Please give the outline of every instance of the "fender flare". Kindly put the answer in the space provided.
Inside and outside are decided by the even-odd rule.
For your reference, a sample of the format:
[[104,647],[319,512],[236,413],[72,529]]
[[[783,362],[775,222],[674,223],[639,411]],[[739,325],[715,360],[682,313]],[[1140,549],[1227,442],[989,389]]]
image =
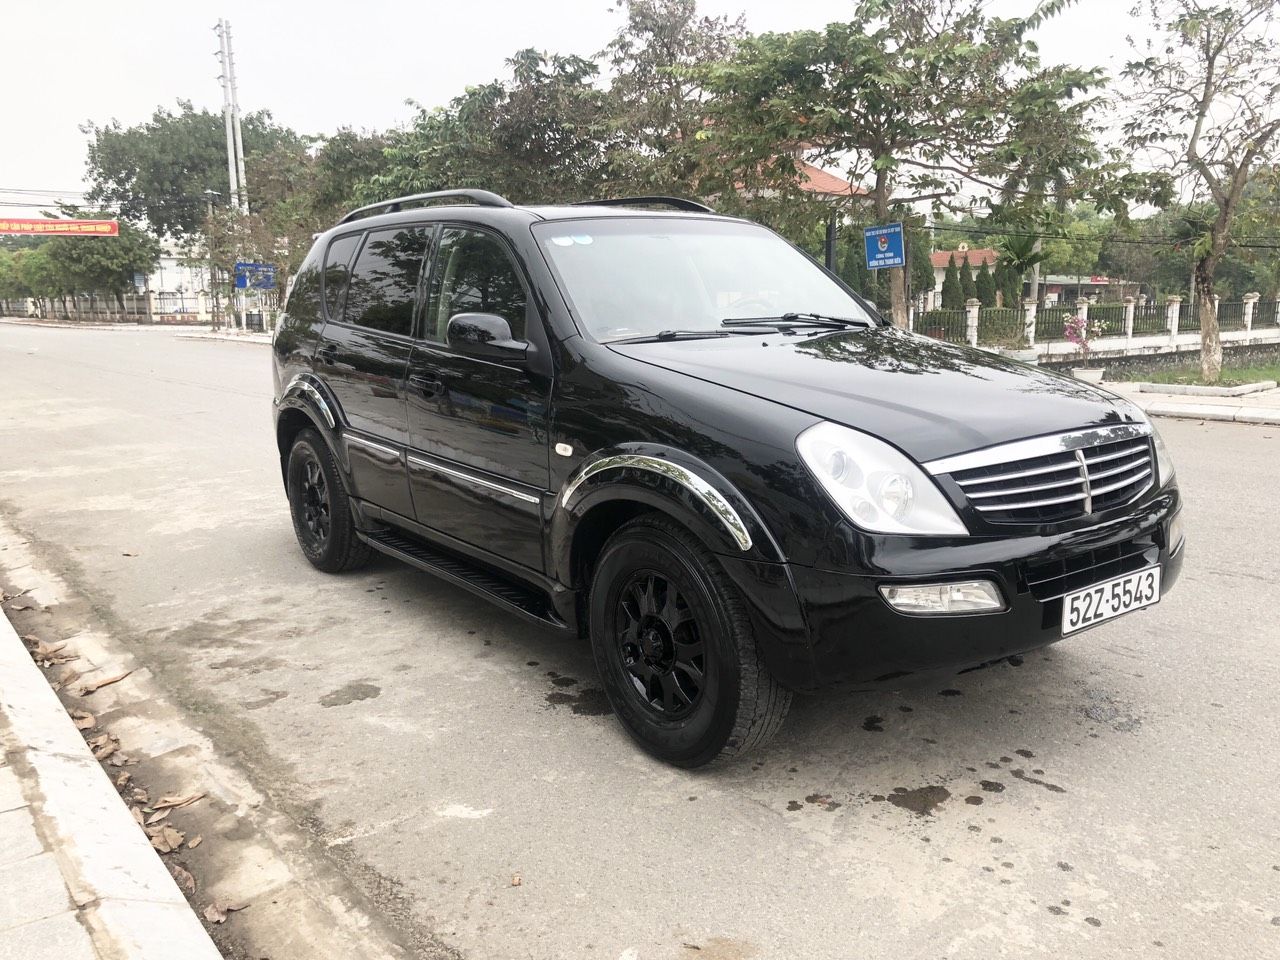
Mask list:
[[630,443],[594,452],[578,466],[557,492],[548,521],[551,555],[557,577],[564,583],[573,583],[572,565],[575,536],[581,520],[597,506],[618,501],[634,501],[667,513],[691,528],[713,551],[737,558],[779,563],[785,559],[778,542],[745,496],[726,478],[706,462],[678,448],[649,443]]
[[[339,408],[329,395],[327,389],[319,378],[304,372],[295,375],[284,389],[276,403],[277,439],[279,444],[279,421],[287,411],[297,411],[309,419],[311,424],[324,439],[340,468],[343,482],[349,493],[351,486],[344,444],[340,442],[340,422],[335,413]],[[288,450],[280,449],[282,477],[286,468]]]

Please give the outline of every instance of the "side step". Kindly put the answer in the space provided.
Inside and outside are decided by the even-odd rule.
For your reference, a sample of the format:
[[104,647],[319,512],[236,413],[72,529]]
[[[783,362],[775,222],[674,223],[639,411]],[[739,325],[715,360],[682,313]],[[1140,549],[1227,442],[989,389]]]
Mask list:
[[392,529],[359,533],[373,548],[465,589],[532,622],[566,631],[570,627],[557,615],[544,594],[537,590],[502,577],[465,559]]

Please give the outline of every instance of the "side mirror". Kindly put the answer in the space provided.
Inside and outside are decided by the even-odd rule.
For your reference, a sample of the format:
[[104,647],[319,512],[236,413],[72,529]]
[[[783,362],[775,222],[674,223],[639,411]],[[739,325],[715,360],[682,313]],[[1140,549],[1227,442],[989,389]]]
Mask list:
[[530,348],[526,342],[513,340],[508,320],[498,315],[485,313],[461,313],[453,316],[449,321],[446,333],[446,341],[449,347],[464,355],[495,362],[521,365],[526,361]]

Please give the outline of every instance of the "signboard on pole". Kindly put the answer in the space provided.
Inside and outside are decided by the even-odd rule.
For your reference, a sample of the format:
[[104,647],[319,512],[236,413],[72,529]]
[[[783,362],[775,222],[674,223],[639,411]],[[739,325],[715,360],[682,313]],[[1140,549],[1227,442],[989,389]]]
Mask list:
[[864,228],[864,241],[866,257],[866,265],[869,270],[906,266],[906,262],[903,229],[902,222]]
[[115,220],[90,220],[39,218],[10,218],[0,217],[0,234],[10,235],[102,236],[114,237],[119,235],[119,222]]
[[236,262],[235,267],[235,288],[239,290],[274,290],[276,286],[276,267],[270,264],[247,262]]

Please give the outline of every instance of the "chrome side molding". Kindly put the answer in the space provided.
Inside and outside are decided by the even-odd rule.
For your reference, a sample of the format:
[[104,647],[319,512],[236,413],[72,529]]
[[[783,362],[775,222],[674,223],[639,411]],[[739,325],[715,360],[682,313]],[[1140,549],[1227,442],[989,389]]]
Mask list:
[[534,504],[540,503],[540,497],[498,483],[457,470],[433,460],[428,460],[417,454],[408,454],[409,465],[416,466],[468,482],[477,486],[499,492],[524,502]]
[[750,550],[753,544],[745,524],[737,512],[712,485],[695,473],[677,464],[659,458],[639,455],[624,454],[607,457],[591,463],[565,485],[560,497],[561,506],[565,506],[581,484],[591,477],[604,471],[627,468],[645,470],[665,476],[686,488],[715,513],[743,552]]

